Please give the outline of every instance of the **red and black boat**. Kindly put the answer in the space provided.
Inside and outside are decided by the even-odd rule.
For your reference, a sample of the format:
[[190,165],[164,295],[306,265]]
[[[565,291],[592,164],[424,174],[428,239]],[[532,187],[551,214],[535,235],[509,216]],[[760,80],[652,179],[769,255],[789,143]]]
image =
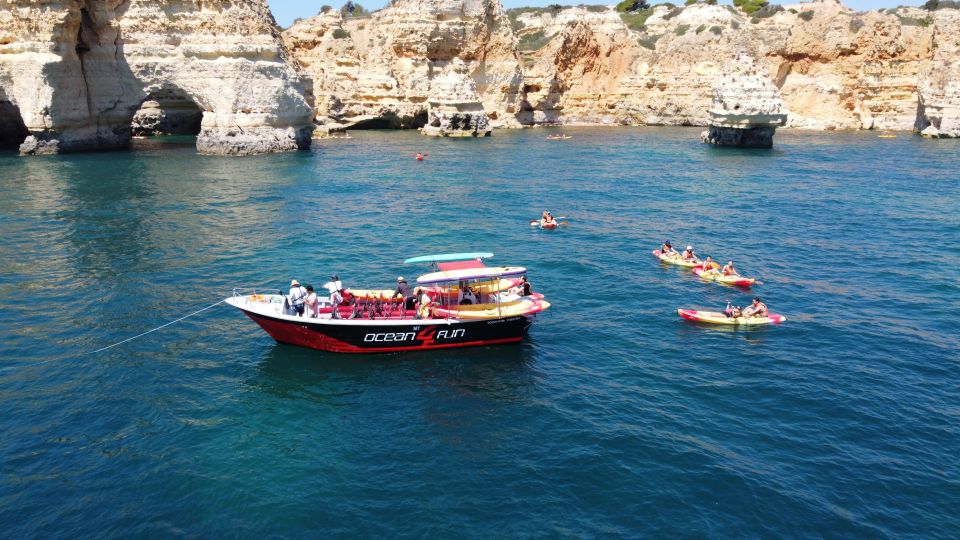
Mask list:
[[[334,317],[332,305],[328,300],[321,301],[318,317],[298,316],[287,311],[284,295],[237,289],[226,302],[244,312],[278,342],[332,352],[361,353],[393,352],[513,343],[521,341],[538,313],[551,306],[540,294],[522,294],[517,290],[518,278],[527,272],[523,267],[488,267],[480,260],[456,260],[457,254],[432,256],[439,270],[422,276],[417,281],[431,299],[429,305],[410,310],[402,298],[391,299],[392,290],[345,290],[344,298],[352,298],[351,304],[338,306],[338,317]],[[465,303],[460,292],[469,289],[478,295],[479,303]]]

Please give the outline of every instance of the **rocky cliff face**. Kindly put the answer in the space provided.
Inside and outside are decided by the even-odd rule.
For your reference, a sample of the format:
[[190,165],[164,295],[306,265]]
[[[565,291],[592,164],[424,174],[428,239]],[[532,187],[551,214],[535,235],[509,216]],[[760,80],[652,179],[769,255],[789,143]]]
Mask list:
[[463,96],[436,96],[434,81],[441,77],[446,78],[441,83],[451,89],[462,89],[463,85],[450,84],[448,66],[456,59],[464,64],[461,70],[471,79],[484,113],[492,125],[500,127],[520,126],[516,118],[521,103],[522,75],[514,35],[498,0],[395,0],[390,6],[366,18],[344,18],[334,10],[296,24],[283,33],[285,42],[301,69],[312,79],[317,101],[318,122],[328,125],[355,125],[373,122],[401,127],[423,127],[428,121],[429,101],[463,101]]
[[710,111],[710,129],[702,134],[702,140],[707,143],[723,146],[763,148],[771,148],[776,127],[783,126],[787,119],[786,110],[779,96],[778,90],[765,74],[760,72],[752,58],[741,56],[736,59],[726,75],[716,81],[713,91],[713,102]]
[[298,74],[287,64],[279,32],[264,0],[229,2],[177,0],[0,0],[0,121],[6,126],[15,125],[2,120],[19,117],[22,125],[0,130],[0,138],[9,142],[27,133],[20,146],[22,153],[42,153],[123,147],[129,143],[133,116],[145,101],[170,100],[193,104],[202,116],[197,145],[201,152],[215,154],[246,154],[290,150],[308,145],[312,112],[308,93]]
[[286,43],[314,81],[322,121],[348,123],[392,116],[417,126],[424,121],[432,83],[454,56],[465,60],[493,127],[522,123],[709,125],[714,88],[729,72],[729,63],[741,54],[756,59],[758,71],[775,86],[788,112],[787,127],[815,129],[905,129],[934,127],[938,134],[952,134],[957,116],[957,42],[960,37],[957,10],[926,11],[912,7],[857,13],[832,0],[771,7],[749,16],[731,6],[692,5],[683,8],[664,5],[626,17],[600,6],[561,9],[537,8],[511,14],[507,22],[496,0],[396,0],[393,5],[365,20],[344,20],[336,13],[301,22],[285,33]]

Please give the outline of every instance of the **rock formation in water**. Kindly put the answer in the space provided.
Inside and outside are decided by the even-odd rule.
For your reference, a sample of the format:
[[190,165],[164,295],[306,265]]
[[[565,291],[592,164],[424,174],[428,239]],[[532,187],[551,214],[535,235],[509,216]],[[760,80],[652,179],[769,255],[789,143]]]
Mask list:
[[[935,28],[941,30],[934,41],[933,57],[923,74],[919,90],[919,107],[916,127],[925,137],[938,138],[948,137],[952,138],[960,137],[960,31],[960,10],[942,10],[935,12]],[[953,28],[953,32],[942,31]]]
[[[516,117],[521,105],[522,73],[514,35],[498,0],[395,0],[391,5],[369,17],[344,17],[332,10],[296,24],[284,32],[284,41],[299,66],[312,80],[317,102],[317,120],[322,126],[424,127],[429,119],[430,101],[443,106],[465,106],[460,95],[437,95],[436,79],[445,78],[438,84],[458,93],[464,85],[451,84],[449,65],[456,59],[463,63],[461,70],[471,79],[486,117],[493,127],[515,127],[520,125]],[[471,113],[471,124],[480,120]]]
[[455,57],[445,68],[442,74],[433,78],[428,103],[428,123],[420,130],[425,134],[435,136],[472,137],[487,136],[491,134],[489,119],[485,111],[474,80],[469,74],[467,65]]
[[757,148],[771,148],[776,127],[782,126],[786,123],[787,115],[775,85],[765,75],[760,73],[750,59],[740,58],[729,75],[725,75],[716,82],[713,92],[713,102],[710,111],[710,129],[702,134],[702,140],[707,143],[722,146]]
[[197,144],[199,151],[212,154],[248,154],[292,150],[308,146],[313,114],[307,89],[286,59],[280,35],[265,0],[226,2],[183,0],[0,0],[0,139],[9,145],[20,138],[20,152],[37,154],[124,147],[130,142],[132,118],[146,101],[156,109],[151,119],[150,106],[138,115],[138,124],[182,128],[187,118],[201,116]]

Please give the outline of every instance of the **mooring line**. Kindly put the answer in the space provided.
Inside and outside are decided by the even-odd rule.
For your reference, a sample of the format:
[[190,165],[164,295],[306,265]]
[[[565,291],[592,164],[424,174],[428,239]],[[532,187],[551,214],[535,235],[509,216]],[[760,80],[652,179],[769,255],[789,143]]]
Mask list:
[[224,299],[175,320],[167,323],[132,337],[110,345],[85,354],[87,355],[95,354],[134,340],[164,328],[210,309],[226,302],[226,299]]

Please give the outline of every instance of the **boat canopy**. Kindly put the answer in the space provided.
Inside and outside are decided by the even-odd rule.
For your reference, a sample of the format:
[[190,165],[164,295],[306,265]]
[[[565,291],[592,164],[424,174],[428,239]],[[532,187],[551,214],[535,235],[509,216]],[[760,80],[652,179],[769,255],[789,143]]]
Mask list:
[[431,284],[455,282],[479,279],[486,279],[518,276],[526,273],[526,268],[522,267],[483,267],[481,268],[468,268],[455,270],[434,272],[418,277],[417,282],[424,285]]
[[473,268],[483,268],[487,266],[480,260],[471,260],[467,261],[457,261],[436,263],[440,271],[448,271]]
[[411,258],[404,260],[404,264],[421,263],[434,263],[456,261],[478,260],[493,257],[493,253],[487,252],[469,252],[463,253],[440,254],[420,256]]

